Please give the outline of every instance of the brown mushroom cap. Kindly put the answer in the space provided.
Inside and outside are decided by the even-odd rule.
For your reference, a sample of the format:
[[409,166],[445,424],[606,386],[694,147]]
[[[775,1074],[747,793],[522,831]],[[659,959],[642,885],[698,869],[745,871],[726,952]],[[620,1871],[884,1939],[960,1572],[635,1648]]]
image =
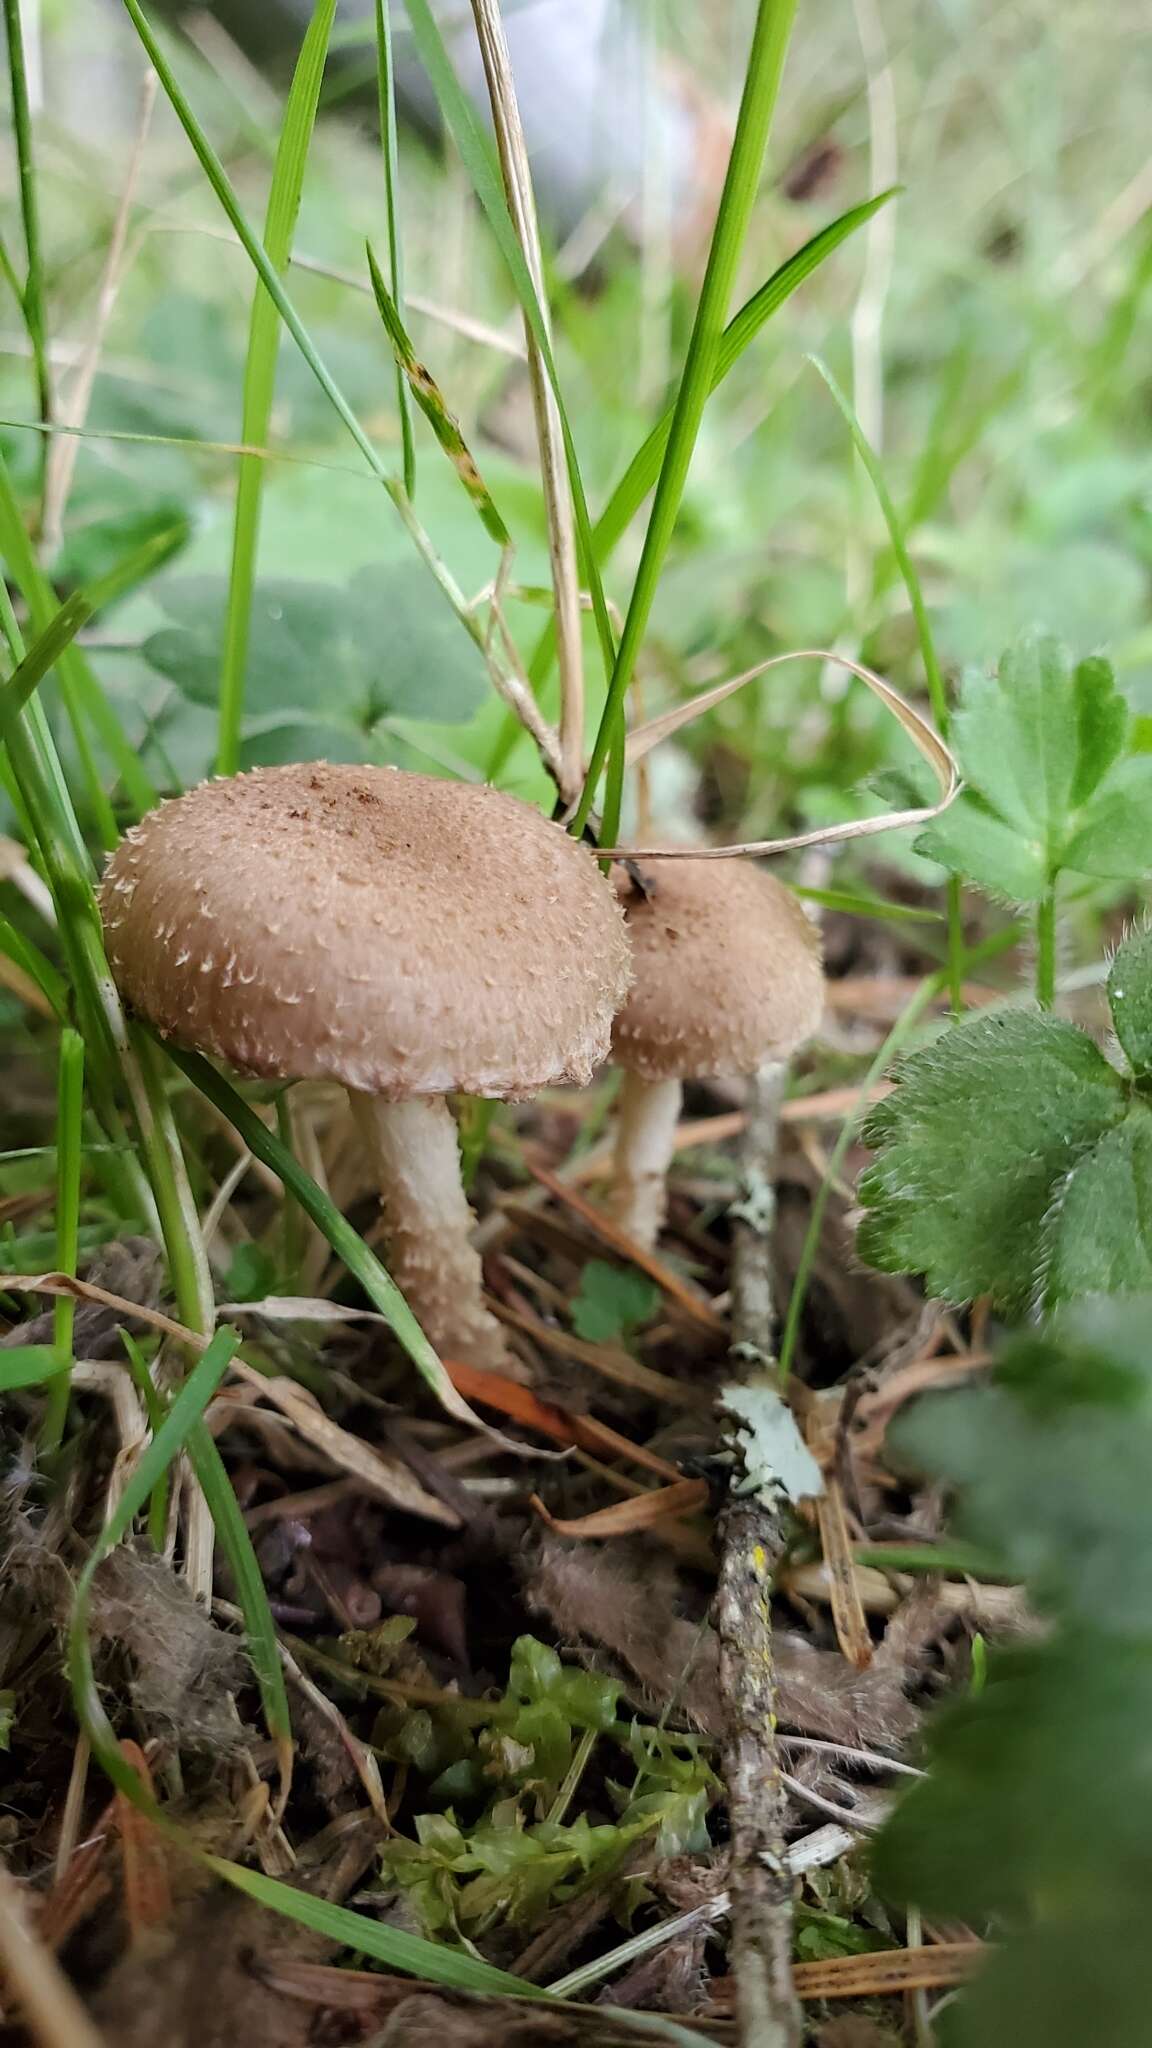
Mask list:
[[277,1078],[334,1077],[353,1089],[399,1099],[457,1091],[501,1097],[524,1096],[553,1081],[584,1083],[608,1049],[611,1018],[629,980],[624,919],[592,856],[567,833],[515,798],[491,789],[388,769],[319,763],[272,768],[206,783],[160,806],[128,833],[108,865],[100,896],[110,962],[125,1000],[165,1037],[214,1055],[244,1074]]
[[650,1081],[749,1074],[768,1061],[785,1058],[817,1031],[823,1007],[824,991],[819,936],[790,891],[768,873],[743,860],[701,861],[685,858],[642,865],[647,900],[618,869],[617,888],[626,905],[632,949],[633,986],[613,1025],[613,1056],[617,1064]]

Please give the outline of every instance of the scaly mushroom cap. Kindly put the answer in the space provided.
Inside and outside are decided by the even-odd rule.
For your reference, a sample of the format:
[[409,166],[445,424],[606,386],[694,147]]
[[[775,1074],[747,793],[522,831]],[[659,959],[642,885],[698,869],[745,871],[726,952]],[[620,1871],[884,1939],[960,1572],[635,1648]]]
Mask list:
[[208,782],[160,806],[129,832],[110,860],[100,893],[109,959],[125,1001],[163,1036],[219,1057],[243,1074],[279,1078],[332,1077],[354,1089],[395,1099],[452,1092],[519,1097],[555,1081],[583,1083],[607,1053],[611,1019],[628,983],[627,942],[622,911],[588,851],[521,801],[494,790],[390,769],[317,763],[273,768]]
[[819,936],[793,895],[768,873],[743,860],[701,861],[688,858],[641,864],[647,899],[618,867],[617,892],[625,903],[632,948],[633,986],[613,1025],[613,1056],[616,1063],[649,1081],[744,1075],[788,1055],[815,1033],[821,1018],[824,994]]

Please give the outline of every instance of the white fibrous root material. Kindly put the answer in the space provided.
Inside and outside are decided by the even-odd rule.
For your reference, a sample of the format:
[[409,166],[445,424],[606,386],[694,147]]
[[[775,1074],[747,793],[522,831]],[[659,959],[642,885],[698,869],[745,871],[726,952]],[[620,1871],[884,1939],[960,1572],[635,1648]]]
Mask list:
[[617,1100],[617,1119],[613,1177],[608,1206],[614,1219],[633,1241],[649,1250],[655,1245],[667,1213],[667,1174],[673,1157],[682,1099],[682,1085],[678,1079],[650,1081],[635,1073],[625,1072]]
[[397,1102],[361,1095],[354,1097],[379,1188],[385,1228],[389,1271],[435,1349],[448,1359],[462,1359],[475,1366],[508,1369],[509,1355],[501,1325],[484,1305],[481,1259],[470,1239],[475,1221],[461,1183],[458,1137],[455,1121],[443,1097],[433,1097]]

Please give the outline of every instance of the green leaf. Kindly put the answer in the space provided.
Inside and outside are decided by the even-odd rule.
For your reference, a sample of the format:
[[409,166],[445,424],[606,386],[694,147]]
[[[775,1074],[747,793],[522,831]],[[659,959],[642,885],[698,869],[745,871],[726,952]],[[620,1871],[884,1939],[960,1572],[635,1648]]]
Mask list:
[[942,816],[932,822],[914,841],[915,852],[964,877],[997,899],[1017,904],[1039,901],[1048,888],[1048,873],[1039,847],[1022,837],[1017,828],[1004,822],[970,791],[965,791]]
[[1114,1028],[1134,1073],[1139,1077],[1152,1072],[1152,926],[1131,934],[1117,950],[1108,979],[1107,992]]
[[[471,717],[486,695],[487,677],[481,650],[463,633],[432,577],[417,559],[359,569],[346,586],[269,578],[258,587],[249,617],[246,706],[253,719],[294,710],[309,715],[294,724],[346,732],[345,758],[364,759],[364,738],[383,717],[403,717],[438,723],[460,723]],[[215,705],[227,586],[224,578],[203,576],[166,583],[157,594],[176,627],[160,629],[146,640],[143,650],[152,667],[172,681],[193,703]]]
[[1142,1892],[1126,1899],[1113,1899],[1102,1912],[1098,1906],[1036,1926],[993,1957],[959,2002],[948,2037],[949,2048],[987,2048],[991,2041],[1011,2042],[1014,2048],[1080,2048],[1085,2041],[1122,2048],[1141,2039],[1152,2004],[1152,1966],[1147,1943],[1147,1915]]
[[1043,1638],[989,1653],[983,1688],[928,1724],[928,1773],[902,1800],[874,1844],[873,1868],[880,1890],[935,1915],[993,1924],[997,1950],[949,2014],[947,2040],[964,2048],[1009,2041],[1030,2048],[1081,2048],[1085,2041],[1122,2044],[1143,2039],[1152,1992],[1144,1905],[1152,1879],[1152,1787],[1146,1767],[1152,1709],[1152,1361],[1147,1340],[1152,1297],[1088,1304],[1011,1343],[997,1363],[993,1385],[920,1400],[893,1431],[900,1454],[959,1488],[960,1525],[1000,1552],[1051,1621]]
[[955,1525],[963,1536],[995,1552],[1013,1578],[1026,1580],[1034,1602],[1076,1629],[1098,1626],[1123,1636],[1152,1638],[1152,1547],[1145,1534],[1151,1512],[1147,1475],[1152,1466],[1152,1365],[1145,1342],[1150,1296],[1084,1304],[1063,1312],[1049,1331],[1019,1336],[1004,1350],[993,1385],[918,1401],[890,1433],[889,1448],[900,1459],[961,1489]]
[[578,1292],[572,1303],[572,1323],[579,1336],[594,1342],[622,1341],[653,1317],[659,1305],[660,1294],[656,1284],[634,1268],[620,1268],[601,1260],[590,1260],[584,1265]]
[[1128,1105],[1125,1085],[1085,1034],[1063,1021],[1030,1012],[968,1017],[900,1067],[894,1092],[872,1112],[863,1135],[879,1154],[860,1182],[859,1197],[867,1211],[858,1238],[861,1255],[882,1270],[922,1272],[931,1292],[956,1303],[987,1293],[1008,1312],[1022,1312],[1033,1299],[1038,1277],[1042,1228],[1058,1183],[1106,1131],[1123,1120]]
[[1058,1192],[1044,1230],[1043,1299],[1049,1307],[1088,1294],[1128,1293],[1152,1289],[1152,1108],[1137,1102],[1119,1127],[1107,1133],[1071,1170]]
[[955,722],[955,735],[964,773],[1002,818],[1032,841],[1050,868],[1059,864],[1071,811],[1095,789],[1118,749],[1126,720],[1125,706],[1116,696],[1109,667],[1099,661],[1074,669],[1065,650],[1052,639],[1027,639],[1001,657],[996,677],[970,675]]
[[1152,873],[1152,761],[1145,756],[1125,761],[1094,798],[1064,850],[1063,864],[1074,870],[1106,879],[1135,880]]

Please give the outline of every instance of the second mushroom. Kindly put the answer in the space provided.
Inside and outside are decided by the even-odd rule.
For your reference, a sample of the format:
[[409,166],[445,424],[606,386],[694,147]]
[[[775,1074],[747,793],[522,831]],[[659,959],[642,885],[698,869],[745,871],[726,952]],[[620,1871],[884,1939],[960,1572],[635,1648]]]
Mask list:
[[820,1026],[824,995],[819,935],[790,891],[765,871],[742,859],[708,861],[686,857],[618,868],[617,889],[626,911],[632,949],[633,983],[613,1028],[613,1060],[623,1071],[609,1204],[616,1219],[637,1244],[652,1247],[666,1215],[668,1169],[672,1159],[685,1079],[740,1078],[789,1058]]

